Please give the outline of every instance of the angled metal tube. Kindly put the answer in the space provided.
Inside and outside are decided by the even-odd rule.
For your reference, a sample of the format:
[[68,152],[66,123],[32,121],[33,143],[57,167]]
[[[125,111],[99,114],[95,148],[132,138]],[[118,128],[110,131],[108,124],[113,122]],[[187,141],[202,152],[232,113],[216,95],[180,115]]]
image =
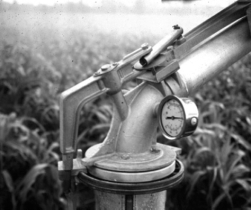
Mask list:
[[154,107],[163,97],[162,93],[156,88],[152,85],[145,83],[140,86],[133,91],[138,93],[130,102],[130,109],[129,114],[127,120],[123,122],[120,130],[118,134],[118,139],[116,147],[116,152],[133,153],[137,153],[135,154],[142,153],[148,151],[151,147],[152,143],[156,140],[156,135],[158,123],[157,118],[154,114]]
[[178,47],[174,50],[176,58],[183,58],[187,53],[191,51],[192,48],[212,35],[228,25],[241,18],[246,16],[246,12],[247,8],[251,5],[251,1],[242,1],[240,0],[235,2],[223,10],[196,27],[189,32],[185,34],[187,41],[183,44]]
[[251,36],[248,23],[247,18],[242,18],[217,35],[201,46],[198,49],[191,53],[180,62],[180,69],[177,73],[181,79],[178,83],[183,83],[182,85],[178,85],[173,82],[175,80],[174,77],[168,78],[166,81],[174,94],[179,95],[183,95],[185,94],[181,87],[186,86],[187,90],[187,96],[197,91],[201,86],[207,82],[244,56],[251,51]]
[[167,35],[162,39],[155,45],[153,47],[151,52],[147,55],[141,58],[139,61],[142,66],[146,66],[152,62],[162,51],[170,45],[174,43],[173,42],[181,36],[183,32],[183,29],[177,26],[179,28],[177,28],[173,31],[174,32]]

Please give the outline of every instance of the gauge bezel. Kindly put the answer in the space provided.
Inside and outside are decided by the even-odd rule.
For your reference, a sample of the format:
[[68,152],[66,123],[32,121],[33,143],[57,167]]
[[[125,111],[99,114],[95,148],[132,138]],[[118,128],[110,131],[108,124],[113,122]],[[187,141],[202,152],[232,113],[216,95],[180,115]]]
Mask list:
[[[159,105],[158,110],[158,119],[161,131],[165,138],[166,138],[169,140],[175,140],[192,134],[196,128],[198,124],[198,111],[197,107],[193,101],[188,98],[180,98],[174,95],[169,95],[163,99]],[[174,136],[172,136],[166,132],[166,131],[163,125],[162,118],[162,113],[164,105],[169,101],[175,99],[180,105],[183,111],[184,118],[184,122],[183,123],[182,128],[178,135]],[[191,122],[192,118],[196,118],[197,121],[195,125],[192,125]]]

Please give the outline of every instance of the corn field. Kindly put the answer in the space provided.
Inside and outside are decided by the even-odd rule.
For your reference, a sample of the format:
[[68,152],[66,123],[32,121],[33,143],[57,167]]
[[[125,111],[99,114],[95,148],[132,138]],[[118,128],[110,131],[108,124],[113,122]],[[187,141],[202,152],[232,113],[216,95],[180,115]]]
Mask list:
[[[103,64],[119,61],[124,56],[136,49],[143,43],[147,42],[152,45],[161,38],[161,34],[145,33],[141,34],[121,32],[115,33],[108,30],[97,30],[97,26],[93,29],[85,24],[82,28],[80,24],[54,25],[46,14],[41,14],[40,21],[27,22],[27,14],[11,13],[0,11],[0,42],[0,156],[1,160],[0,187],[0,209],[5,210],[53,209],[58,210],[65,209],[65,202],[57,172],[57,163],[61,157],[59,149],[59,108],[58,97],[61,92],[92,75]],[[208,210],[229,209],[251,210],[251,81],[251,55],[249,54],[225,71],[217,78],[209,82],[197,93],[193,97],[199,109],[200,114],[199,125],[195,133],[190,137],[181,139],[175,142],[167,142],[160,134],[158,141],[183,148],[180,158],[185,166],[185,176],[183,181],[179,186],[168,191],[166,208],[171,210],[204,209]],[[109,129],[112,113],[112,107],[108,98],[104,97],[93,102],[84,107],[79,124],[78,147],[84,151],[91,146],[103,141]],[[81,198],[78,209],[94,209],[95,202],[92,191],[85,186],[80,186]]]

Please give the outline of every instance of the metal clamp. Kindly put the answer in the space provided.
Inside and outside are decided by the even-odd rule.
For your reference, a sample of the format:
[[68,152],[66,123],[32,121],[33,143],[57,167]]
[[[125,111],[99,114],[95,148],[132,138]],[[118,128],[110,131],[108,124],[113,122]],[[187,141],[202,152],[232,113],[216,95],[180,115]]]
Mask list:
[[183,178],[184,174],[184,167],[182,163],[178,160],[176,160],[175,163],[176,164],[175,171],[171,174],[162,179],[156,180],[150,182],[136,183],[129,183],[115,182],[99,179],[95,177],[88,175],[84,173],[79,173],[77,178],[81,181],[79,182],[85,183],[94,189],[97,190],[105,192],[120,194],[135,194],[133,195],[140,194],[153,193],[162,191],[175,186],[181,182]]
[[166,36],[160,41],[155,45],[153,46],[153,50],[147,55],[143,57],[134,65],[134,69],[138,71],[147,70],[147,72],[143,75],[137,78],[157,83],[159,83],[160,82],[175,72],[179,69],[179,65],[177,60],[173,52],[174,47],[175,47],[183,43],[184,43],[185,39],[182,35],[183,31],[183,29],[177,25],[175,25],[174,27],[173,25],[174,31],[170,34]]

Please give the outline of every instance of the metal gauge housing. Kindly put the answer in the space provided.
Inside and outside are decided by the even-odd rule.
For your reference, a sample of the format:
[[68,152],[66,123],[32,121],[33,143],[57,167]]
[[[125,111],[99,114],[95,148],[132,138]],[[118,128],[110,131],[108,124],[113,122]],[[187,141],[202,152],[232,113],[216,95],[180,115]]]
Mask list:
[[195,130],[197,126],[198,122],[198,114],[199,116],[198,110],[196,105],[191,99],[187,98],[180,98],[174,95],[170,95],[170,96],[165,97],[161,102],[158,108],[158,114],[159,124],[163,134],[167,139],[172,140],[178,139],[187,136],[191,135]]

